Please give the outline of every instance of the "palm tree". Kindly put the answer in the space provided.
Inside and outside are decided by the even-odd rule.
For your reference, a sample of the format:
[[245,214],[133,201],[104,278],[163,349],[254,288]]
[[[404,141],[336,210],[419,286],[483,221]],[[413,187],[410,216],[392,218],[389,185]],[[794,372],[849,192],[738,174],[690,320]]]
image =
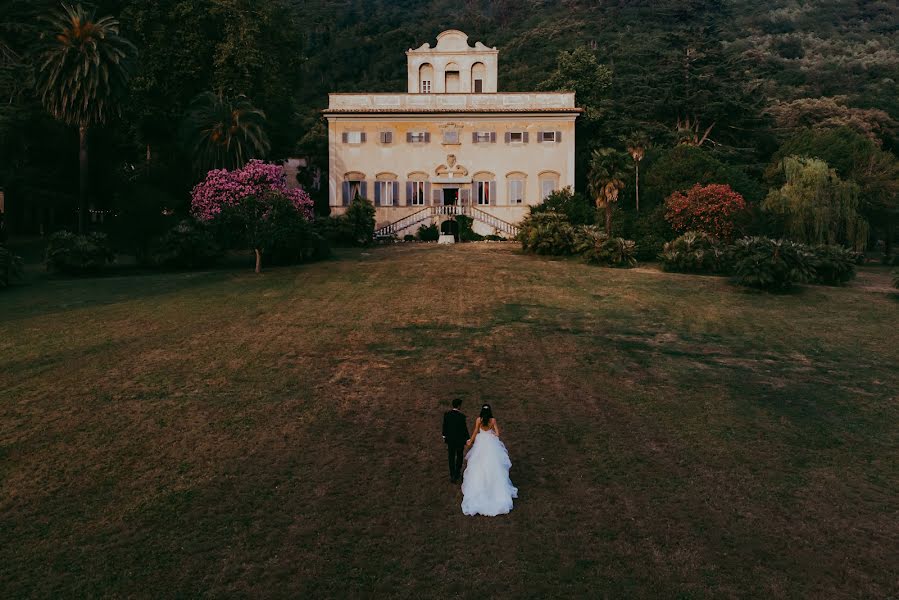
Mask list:
[[94,12],[77,5],[73,6],[63,3],[61,9],[44,18],[48,28],[41,36],[42,46],[36,57],[37,74],[36,89],[46,109],[56,118],[79,129],[79,187],[78,230],[83,233],[88,179],[88,132],[90,127],[104,123],[111,114],[117,111],[116,97],[124,88],[128,78],[127,60],[136,54],[136,49],[129,41],[119,35],[119,21],[110,16],[96,18]]
[[193,102],[187,120],[188,132],[193,144],[194,162],[198,172],[202,173],[215,168],[237,169],[243,166],[252,158],[263,158],[270,148],[269,140],[264,128],[266,121],[265,113],[254,107],[251,101],[245,96],[227,97],[221,91],[200,93]]
[[605,209],[606,234],[611,236],[612,205],[617,202],[620,190],[624,188],[628,170],[627,158],[625,154],[613,148],[602,148],[593,150],[588,169],[588,185],[590,193],[595,199],[597,209]]
[[635,170],[635,193],[636,203],[635,201],[636,212],[639,213],[639,164],[645,156],[645,152],[649,145],[649,140],[645,133],[641,132],[634,132],[624,140],[627,150],[634,162]]

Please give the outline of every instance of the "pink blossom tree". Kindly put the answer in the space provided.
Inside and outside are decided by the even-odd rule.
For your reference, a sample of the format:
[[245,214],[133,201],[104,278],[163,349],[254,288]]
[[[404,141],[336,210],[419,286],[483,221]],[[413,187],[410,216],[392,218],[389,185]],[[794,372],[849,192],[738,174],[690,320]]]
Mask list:
[[252,160],[243,167],[233,170],[220,169],[209,171],[205,179],[193,188],[191,199],[191,213],[199,221],[208,223],[220,218],[226,214],[243,227],[245,238],[256,254],[256,273],[260,272],[263,252],[270,242],[275,215],[283,215],[285,209],[294,211],[307,221],[313,218],[313,202],[308,194],[300,189],[287,189],[285,172],[279,165],[267,163],[259,160]]

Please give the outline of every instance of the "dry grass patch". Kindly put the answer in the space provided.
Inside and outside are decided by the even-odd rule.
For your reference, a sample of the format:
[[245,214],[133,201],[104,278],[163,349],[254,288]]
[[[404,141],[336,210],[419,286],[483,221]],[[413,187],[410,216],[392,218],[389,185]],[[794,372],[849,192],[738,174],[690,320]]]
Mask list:
[[[451,248],[417,245],[347,253],[337,261],[264,273],[220,272],[43,283],[0,294],[0,442],[0,586],[11,596],[235,595],[481,597],[483,580],[500,581],[508,597],[895,596],[899,468],[895,459],[899,352],[892,329],[899,307],[891,296],[855,286],[778,296],[742,292],[722,279],[665,274],[651,269],[619,271],[521,255],[509,244],[471,244]],[[439,427],[441,413],[457,394],[472,419],[481,401],[491,401],[504,428],[521,497],[512,514],[495,520],[463,517],[458,489],[448,483]]]

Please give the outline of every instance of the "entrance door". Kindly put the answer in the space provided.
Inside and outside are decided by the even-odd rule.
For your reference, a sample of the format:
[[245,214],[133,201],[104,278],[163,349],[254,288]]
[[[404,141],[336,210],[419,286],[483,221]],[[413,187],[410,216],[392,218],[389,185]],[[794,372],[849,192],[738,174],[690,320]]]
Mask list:
[[443,206],[455,205],[458,203],[459,189],[457,188],[443,188]]
[[441,234],[454,236],[455,241],[459,242],[459,227],[457,222],[454,219],[443,221],[440,227]]

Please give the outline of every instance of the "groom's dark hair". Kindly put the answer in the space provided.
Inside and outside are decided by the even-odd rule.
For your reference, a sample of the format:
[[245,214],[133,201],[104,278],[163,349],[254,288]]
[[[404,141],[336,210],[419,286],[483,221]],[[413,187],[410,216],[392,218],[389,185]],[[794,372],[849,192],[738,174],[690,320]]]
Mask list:
[[452,407],[454,408],[458,408],[460,407],[462,403],[462,399],[460,398],[456,398],[452,400]]

